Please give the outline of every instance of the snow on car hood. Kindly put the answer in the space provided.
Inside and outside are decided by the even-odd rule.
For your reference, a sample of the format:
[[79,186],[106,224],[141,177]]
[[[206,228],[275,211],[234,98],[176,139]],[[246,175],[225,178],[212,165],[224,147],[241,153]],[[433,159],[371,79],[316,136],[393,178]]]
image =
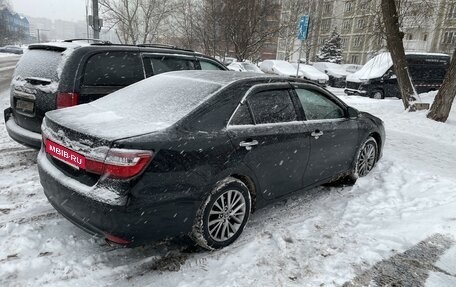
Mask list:
[[[328,75],[319,71],[319,70],[312,66],[304,64],[300,64],[299,67],[300,73],[301,71],[304,77],[304,78],[315,81],[321,80],[328,81],[329,79]],[[298,65],[297,63],[293,64],[293,65],[297,70]]]
[[370,60],[358,71],[351,75],[347,76],[347,81],[354,82],[362,82],[367,80],[381,77],[392,67],[393,63],[389,52],[379,54]]
[[349,74],[341,65],[333,63],[327,63],[326,72],[327,70],[327,75],[333,76],[337,78],[340,78],[345,77]]
[[[260,68],[263,72],[284,76],[296,76],[296,72],[297,72],[296,68],[294,67],[289,63],[285,61],[281,60],[264,60],[260,66]],[[302,77],[302,72],[299,72],[298,75]]]

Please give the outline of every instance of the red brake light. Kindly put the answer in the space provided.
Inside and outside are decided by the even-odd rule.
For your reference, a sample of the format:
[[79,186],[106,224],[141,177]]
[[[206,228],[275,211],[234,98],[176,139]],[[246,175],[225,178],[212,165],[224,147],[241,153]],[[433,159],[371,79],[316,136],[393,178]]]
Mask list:
[[120,179],[126,179],[131,178],[141,173],[152,159],[152,152],[148,151],[129,150],[117,149],[111,149],[104,161],[94,160],[86,157],[86,170],[95,174],[106,175],[111,178]]
[[68,92],[70,93],[58,93],[57,97],[56,102],[57,109],[74,106],[78,104],[79,97],[78,93]]

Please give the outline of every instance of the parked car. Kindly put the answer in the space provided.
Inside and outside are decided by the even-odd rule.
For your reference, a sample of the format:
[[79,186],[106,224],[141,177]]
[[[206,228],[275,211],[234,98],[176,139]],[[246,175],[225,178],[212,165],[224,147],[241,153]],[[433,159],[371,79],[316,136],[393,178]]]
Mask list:
[[23,54],[23,49],[17,46],[7,45],[9,46],[0,47],[0,53],[6,53],[19,54]]
[[[297,71],[289,62],[281,60],[264,60],[260,65],[260,69],[265,73],[278,75],[283,76],[296,77],[297,75]],[[303,73],[299,71],[298,76],[298,77],[302,77]]]
[[[347,77],[345,93],[349,95],[360,95],[367,96],[378,99],[382,99],[386,97],[394,97],[401,98],[400,90],[398,84],[396,76],[394,72],[393,63],[390,54],[388,53],[382,53],[373,58],[366,63],[361,70]],[[405,54],[412,81],[418,93],[428,92],[434,90],[438,90],[442,84],[450,63],[450,56],[445,54],[433,53],[420,53],[410,52]]]
[[342,66],[346,71],[347,72],[352,74],[360,70],[363,66],[364,65],[352,64],[343,64]]
[[10,106],[4,113],[6,126],[9,136],[18,142],[31,147],[39,148],[41,144],[41,124],[44,114],[48,111],[90,102],[131,84],[151,76],[166,72],[178,70],[228,70],[225,66],[214,59],[192,51],[165,45],[139,45],[135,46],[119,45],[103,42],[88,44],[70,40],[62,42],[56,42],[30,45],[27,52],[21,58],[16,67],[13,77],[10,95]]
[[[302,74],[303,74],[303,78],[316,83],[322,86],[326,86],[327,82],[328,82],[329,78],[326,74],[321,72],[314,67],[310,65],[303,64],[299,64],[299,69]],[[294,63],[292,64],[297,70],[298,66],[298,63]]]
[[370,172],[382,153],[385,135],[382,121],[372,115],[355,110],[326,90],[315,84],[304,80],[249,73],[213,71],[180,71],[158,75],[125,88],[97,101],[70,108],[48,112],[43,123],[43,144],[38,157],[38,170],[45,194],[52,205],[63,215],[86,231],[103,237],[110,242],[125,245],[133,245],[167,237],[189,235],[199,244],[207,249],[221,248],[232,243],[242,232],[251,212],[293,192],[307,189],[342,178],[351,181]]
[[234,71],[243,72],[247,72],[264,73],[259,68],[259,67],[252,63],[248,62],[232,62],[231,64],[227,66],[228,69]]
[[345,86],[346,76],[349,74],[340,64],[324,62],[317,62],[313,64],[313,66],[320,71],[328,75],[329,77],[328,85],[334,87],[340,88],[344,88]]

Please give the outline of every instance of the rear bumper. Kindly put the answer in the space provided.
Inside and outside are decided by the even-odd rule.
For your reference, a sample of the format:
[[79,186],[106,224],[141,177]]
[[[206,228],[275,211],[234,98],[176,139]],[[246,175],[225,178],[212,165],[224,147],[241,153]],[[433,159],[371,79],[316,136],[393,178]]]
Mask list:
[[10,137],[17,142],[32,148],[39,149],[41,146],[41,134],[30,131],[16,124],[11,108],[4,109],[4,117],[6,129]]
[[[193,221],[199,206],[198,202],[177,202],[161,200],[155,201],[151,204],[146,204],[131,196],[121,196],[111,191],[100,188],[98,183],[93,186],[87,186],[70,177],[53,165],[42,148],[38,156],[38,169],[44,192],[49,201],[57,211],[74,224],[89,233],[101,237],[115,236],[131,242],[130,246],[156,240],[188,234],[191,232]],[[96,197],[104,192],[102,197]]]

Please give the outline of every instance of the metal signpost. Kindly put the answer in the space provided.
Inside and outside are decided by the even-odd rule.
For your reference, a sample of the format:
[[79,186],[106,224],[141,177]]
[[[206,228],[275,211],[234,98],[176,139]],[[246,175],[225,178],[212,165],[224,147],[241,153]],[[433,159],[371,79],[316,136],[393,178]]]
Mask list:
[[300,63],[302,52],[302,48],[303,40],[306,40],[308,35],[309,21],[309,16],[307,15],[305,15],[300,17],[299,26],[297,38],[301,41],[300,46],[299,54],[297,71],[296,74],[297,79],[299,74]]

